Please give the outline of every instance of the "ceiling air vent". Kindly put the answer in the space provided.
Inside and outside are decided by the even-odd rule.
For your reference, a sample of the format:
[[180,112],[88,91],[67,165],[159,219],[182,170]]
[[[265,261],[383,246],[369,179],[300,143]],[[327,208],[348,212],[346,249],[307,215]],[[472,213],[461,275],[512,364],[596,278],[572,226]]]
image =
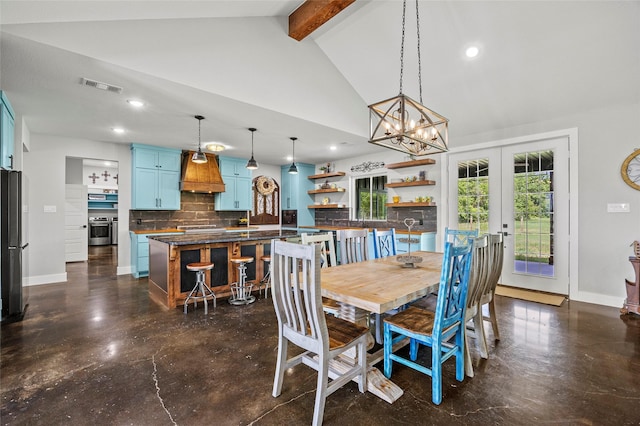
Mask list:
[[81,84],[98,89],[120,94],[121,94],[124,88],[117,86],[102,82],[85,78],[81,78]]

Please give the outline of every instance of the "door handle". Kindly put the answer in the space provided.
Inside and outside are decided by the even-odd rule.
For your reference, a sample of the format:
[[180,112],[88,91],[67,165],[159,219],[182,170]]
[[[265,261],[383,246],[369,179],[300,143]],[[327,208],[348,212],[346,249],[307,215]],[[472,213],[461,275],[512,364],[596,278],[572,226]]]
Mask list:
[[86,229],[87,227],[87,225],[84,225],[81,227]]

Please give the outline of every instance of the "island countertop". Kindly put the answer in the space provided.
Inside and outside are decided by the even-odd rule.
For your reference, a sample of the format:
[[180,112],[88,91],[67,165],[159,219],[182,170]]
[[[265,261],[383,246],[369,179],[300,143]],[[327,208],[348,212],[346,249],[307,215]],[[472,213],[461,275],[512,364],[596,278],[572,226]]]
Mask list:
[[299,236],[298,232],[290,230],[269,230],[265,231],[255,230],[249,230],[242,232],[227,232],[205,233],[198,233],[178,235],[150,235],[149,238],[154,240],[174,246],[179,246],[199,244],[208,244],[251,241],[288,238]]

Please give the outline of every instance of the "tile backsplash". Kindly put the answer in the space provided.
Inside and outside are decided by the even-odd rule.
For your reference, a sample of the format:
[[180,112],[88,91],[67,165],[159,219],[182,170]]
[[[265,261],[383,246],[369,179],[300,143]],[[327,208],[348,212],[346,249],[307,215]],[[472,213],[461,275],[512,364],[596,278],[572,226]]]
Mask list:
[[222,228],[237,225],[239,219],[247,216],[247,212],[225,211],[218,211],[214,210],[214,194],[206,194],[186,192],[181,192],[181,209],[177,211],[157,210],[129,210],[129,229],[133,231],[140,230],[149,230],[172,229],[185,225],[199,225],[214,226]]

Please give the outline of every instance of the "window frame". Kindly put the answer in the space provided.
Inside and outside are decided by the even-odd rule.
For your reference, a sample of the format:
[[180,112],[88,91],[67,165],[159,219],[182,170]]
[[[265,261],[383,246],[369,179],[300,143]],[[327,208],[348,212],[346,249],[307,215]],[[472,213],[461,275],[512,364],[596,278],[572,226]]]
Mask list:
[[373,197],[370,197],[370,213],[368,218],[359,217],[359,198],[357,188],[357,183],[359,179],[369,179],[369,192],[370,194],[374,193],[373,184],[373,179],[380,177],[385,179],[385,186],[382,190],[374,190],[378,193],[383,192],[386,197],[386,201],[388,201],[388,191],[386,187],[386,184],[389,180],[388,173],[370,173],[351,177],[350,185],[351,193],[351,204],[353,207],[350,213],[350,220],[356,221],[365,220],[363,221],[384,222],[388,221],[388,209],[385,202],[382,203],[382,208],[384,211],[384,218],[380,219],[371,217],[373,210],[372,205]]

